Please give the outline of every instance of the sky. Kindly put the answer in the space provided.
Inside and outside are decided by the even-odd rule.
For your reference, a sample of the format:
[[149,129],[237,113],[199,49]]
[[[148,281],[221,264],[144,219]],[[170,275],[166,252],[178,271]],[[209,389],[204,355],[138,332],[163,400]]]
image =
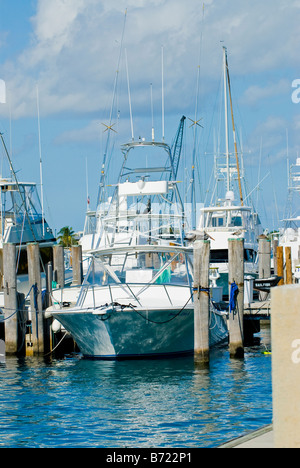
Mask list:
[[[194,146],[194,129],[191,120],[200,120],[202,127],[197,126],[196,159],[200,176],[199,197],[204,200],[208,190],[213,164],[213,153],[217,139],[223,149],[225,143],[219,134],[222,94],[222,73],[223,47],[227,47],[236,128],[243,153],[247,186],[253,197],[265,228],[270,230],[280,227],[284,214],[287,196],[287,158],[294,163],[299,155],[300,75],[300,0],[194,0],[58,0],[0,0],[0,79],[6,83],[6,103],[0,104],[0,130],[4,135],[19,180],[34,181],[40,186],[40,170],[42,166],[43,196],[46,218],[56,233],[64,226],[70,226],[76,231],[83,231],[88,194],[91,209],[95,209],[102,162],[108,132],[105,126],[110,124],[110,114],[113,107],[112,121],[116,130],[114,152],[111,167],[113,179],[121,160],[119,146],[131,139],[128,87],[129,82],[135,140],[141,137],[150,138],[152,122],[150,90],[152,86],[156,139],[162,140],[162,54],[164,66],[165,141],[172,144],[182,115],[187,116],[184,147],[184,160],[189,168]],[[112,106],[116,76],[118,84]]]

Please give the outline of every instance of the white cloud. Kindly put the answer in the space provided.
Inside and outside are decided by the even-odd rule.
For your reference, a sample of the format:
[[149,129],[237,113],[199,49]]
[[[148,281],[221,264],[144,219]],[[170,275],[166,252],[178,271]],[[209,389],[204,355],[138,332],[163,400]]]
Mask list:
[[250,165],[257,166],[259,163],[261,148],[262,150],[263,161],[277,165],[276,164],[281,161],[286,157],[286,145],[287,147],[286,133],[289,126],[288,120],[280,116],[270,115],[264,120],[260,122],[258,118],[256,129],[255,127],[250,137],[251,142],[252,154],[248,161]]
[[80,12],[84,10],[86,4],[86,0],[50,0],[39,0],[38,5],[37,14],[33,21],[35,25],[35,33],[38,41],[42,43],[52,41],[60,37],[62,44],[67,40],[68,34],[72,25]]
[[273,97],[275,98],[282,95],[290,95],[291,82],[286,79],[282,79],[277,82],[271,82],[266,85],[262,86],[256,85],[252,85],[246,90],[241,98],[241,103],[249,105],[254,105],[263,101],[268,98]]
[[[239,105],[246,129],[246,146],[253,151],[245,162],[255,170],[259,159],[260,141],[263,140],[264,155],[270,155],[270,161],[283,164],[286,150],[286,128],[290,128],[290,142],[291,154],[296,151],[299,131],[298,107],[291,102],[291,82],[300,76],[298,50],[300,39],[299,16],[300,0],[229,0],[205,0],[204,20],[202,4],[199,0],[78,0],[31,0],[36,6],[36,12],[32,18],[30,36],[24,38],[24,46],[13,47],[12,58],[1,64],[1,78],[6,81],[8,104],[0,106],[1,116],[8,117],[10,104],[13,119],[20,119],[19,128],[23,126],[22,118],[36,116],[36,82],[39,86],[41,116],[49,144],[45,153],[54,168],[53,161],[64,161],[65,167],[69,166],[69,147],[72,152],[70,159],[82,157],[83,152],[79,142],[86,144],[84,154],[98,154],[91,142],[101,146],[107,133],[103,133],[101,122],[106,122],[111,107],[113,84],[116,73],[126,8],[128,8],[124,45],[127,49],[131,90],[135,137],[150,129],[150,82],[153,84],[156,135],[160,135],[161,105],[161,45],[165,48],[165,104],[168,121],[175,127],[183,113],[188,117],[194,116],[200,41],[202,37],[201,71],[199,117],[203,117],[204,130],[201,134],[201,145],[213,146],[214,125],[210,121],[212,113],[216,117],[218,104],[217,97],[222,70],[222,45],[227,45],[234,99]],[[130,135],[129,112],[124,54],[120,65],[119,84],[120,88],[116,101],[116,109],[121,111],[119,138]],[[0,36],[0,49],[5,38],[10,38],[14,31],[1,31]],[[5,45],[5,57],[9,57],[9,40]],[[93,167],[93,176],[98,177],[95,163]],[[78,205],[75,201],[74,210],[78,217]],[[212,158],[207,157],[206,164],[210,164]],[[209,142],[203,140],[205,131]],[[23,164],[28,171],[31,164]],[[73,187],[69,187],[67,193],[72,193]],[[31,128],[37,129],[35,120]],[[65,171],[61,170],[66,184]],[[65,212],[61,220],[65,223]]]
[[55,145],[56,144],[68,143],[70,142],[86,144],[88,142],[93,141],[98,139],[100,142],[100,135],[103,131],[100,124],[99,120],[92,120],[87,126],[83,128],[78,130],[79,129],[69,130],[65,131],[54,140]]
[[[295,2],[286,7],[281,0],[249,0],[225,2],[214,0],[205,1],[204,22],[202,4],[197,0],[141,0],[137,4],[136,0],[37,0],[36,14],[32,20],[32,39],[30,47],[24,50],[15,63],[6,63],[3,68],[11,98],[14,118],[35,114],[35,83],[39,81],[41,108],[41,113],[51,115],[64,113],[102,113],[109,105],[118,58],[125,10],[128,6],[128,11],[124,45],[127,49],[134,111],[138,113],[143,113],[149,99],[149,85],[152,81],[158,109],[161,92],[161,44],[165,49],[166,110],[185,112],[193,106],[194,100],[200,38],[202,36],[202,89],[204,93],[216,86],[221,70],[221,39],[228,46],[231,74],[244,76],[250,83],[244,96],[245,102],[252,104],[282,91],[286,84],[284,79],[272,84],[264,82],[261,74],[267,71],[280,69],[282,65],[294,66],[297,55],[295,44],[300,40],[298,21],[299,4]],[[122,58],[120,80],[124,90],[120,95],[120,106],[128,108],[124,59]],[[262,84],[251,85],[250,71],[257,74],[262,80]]]

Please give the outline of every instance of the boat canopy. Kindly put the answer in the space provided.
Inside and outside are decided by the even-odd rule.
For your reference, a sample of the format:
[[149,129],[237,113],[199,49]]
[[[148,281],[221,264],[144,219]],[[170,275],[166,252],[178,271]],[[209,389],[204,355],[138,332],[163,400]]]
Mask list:
[[9,179],[0,179],[1,212],[0,213],[1,241],[17,244],[24,244],[35,241],[40,242],[54,242],[55,240],[53,233],[43,216],[42,209],[40,201],[35,183],[27,182],[16,182]]
[[229,205],[231,206],[221,206],[202,208],[200,216],[199,228],[211,229],[222,228],[243,228],[247,229],[253,225],[254,227],[254,221],[253,217],[254,215],[250,207]]
[[114,247],[110,248],[105,248],[96,250],[92,250],[88,253],[96,257],[101,257],[107,255],[119,254],[126,253],[130,254],[133,253],[138,253],[142,252],[147,253],[159,252],[166,253],[170,253],[175,251],[181,253],[192,254],[193,248],[180,245],[156,245],[152,244],[150,245],[138,245]]
[[86,295],[88,290],[97,286],[104,286],[109,287],[117,286],[127,292],[127,294],[132,295],[132,285],[139,285],[138,290],[134,295],[135,300],[147,289],[153,285],[163,285],[161,286],[173,285],[192,288],[193,282],[193,278],[192,257],[193,249],[174,245],[165,246],[157,245],[147,245],[141,246],[137,245],[133,246],[114,247],[110,249],[100,249],[96,251],[92,251],[89,268],[87,273],[78,298],[77,305],[82,304]]

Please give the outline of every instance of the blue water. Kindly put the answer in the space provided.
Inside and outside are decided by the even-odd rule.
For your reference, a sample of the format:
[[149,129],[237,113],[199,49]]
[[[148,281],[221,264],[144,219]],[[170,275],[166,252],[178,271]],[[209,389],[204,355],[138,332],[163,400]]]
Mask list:
[[261,334],[262,340],[260,347],[246,348],[245,360],[230,360],[227,348],[212,352],[209,370],[196,367],[191,357],[165,360],[109,362],[101,361],[88,361],[76,356],[62,360],[27,359],[8,358],[6,364],[0,367],[0,447],[67,448],[95,447],[104,448],[188,448],[215,447],[224,442],[271,423],[272,417],[271,374],[271,355],[262,355],[262,350],[270,344],[269,330],[265,329]]

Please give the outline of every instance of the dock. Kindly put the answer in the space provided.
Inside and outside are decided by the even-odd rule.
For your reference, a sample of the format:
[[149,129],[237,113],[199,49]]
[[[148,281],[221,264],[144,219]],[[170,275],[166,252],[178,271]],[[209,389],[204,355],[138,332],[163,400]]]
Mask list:
[[239,438],[235,439],[224,444],[217,448],[263,448],[270,449],[275,448],[274,441],[274,437],[273,426],[269,425],[251,433],[243,436]]
[[[300,429],[299,396],[298,390],[300,383],[300,375],[299,371],[300,359],[300,317],[299,313],[300,293],[300,285],[287,285],[275,288],[271,294],[272,326],[272,374],[273,424],[222,445],[218,448],[300,448]],[[264,308],[267,313],[268,307],[267,303]]]
[[251,317],[255,317],[258,319],[264,319],[269,320],[271,316],[271,302],[270,300],[266,300],[264,301],[256,301],[252,302],[249,304],[245,304],[244,309],[244,316]]

